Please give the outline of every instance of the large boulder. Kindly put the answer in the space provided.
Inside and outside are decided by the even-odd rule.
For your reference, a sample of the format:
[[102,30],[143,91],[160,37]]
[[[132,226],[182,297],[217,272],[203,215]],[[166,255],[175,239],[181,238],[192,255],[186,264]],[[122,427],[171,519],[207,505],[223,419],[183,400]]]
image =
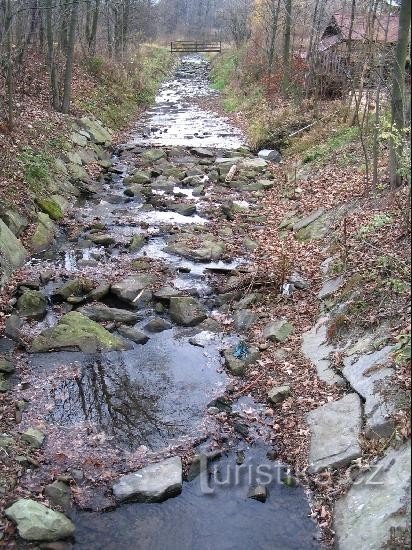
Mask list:
[[113,486],[113,491],[114,495],[118,501],[124,501],[131,500],[139,502],[161,502],[169,498],[177,495],[181,493],[183,480],[182,463],[180,457],[171,457],[159,463],[150,465],[134,473],[121,477]]
[[19,499],[17,502],[5,510],[5,515],[16,524],[19,534],[24,540],[33,541],[55,541],[69,537],[73,535],[75,531],[75,526],[64,514],[52,510],[41,504],[30,499]]
[[90,136],[93,142],[99,145],[103,145],[108,146],[112,143],[112,137],[109,131],[103,126],[101,122],[88,117],[84,117],[80,119],[80,126],[85,129]]
[[155,282],[155,277],[149,274],[140,274],[129,277],[116,283],[111,286],[111,292],[120,299],[129,304],[133,304],[143,290]]
[[108,307],[107,305],[100,303],[93,304],[81,307],[78,312],[94,321],[101,322],[109,321],[120,322],[126,324],[136,323],[139,319],[139,315],[134,312],[122,309]]
[[43,212],[39,212],[37,215],[37,222],[35,230],[31,240],[31,247],[35,253],[44,250],[53,242],[56,231],[56,228],[52,220],[47,214]]
[[38,353],[64,349],[67,350],[78,350],[88,353],[92,353],[98,350],[121,350],[130,349],[130,346],[124,341],[114,336],[100,325],[78,312],[70,312],[60,319],[59,323],[55,326],[44,331],[38,336],[34,338],[30,350],[31,353]]
[[379,461],[370,465],[369,469],[358,477],[349,491],[336,502],[333,527],[336,534],[336,547],[340,550],[372,550],[386,548],[406,548],[410,546],[395,542],[398,535],[410,535],[410,520],[411,500],[410,496],[411,470],[411,450],[410,441],[397,449],[389,449]]
[[201,304],[192,297],[172,297],[170,300],[170,314],[172,319],[176,324],[188,327],[195,326],[199,324],[207,318],[207,312]]
[[17,308],[21,316],[26,317],[30,319],[41,319],[45,316],[47,309],[47,300],[45,296],[39,291],[33,290],[27,290],[20,296],[17,302]]
[[28,219],[24,216],[13,210],[9,209],[3,212],[0,211],[0,216],[1,218],[16,237],[19,237],[24,230],[28,227],[29,223]]
[[0,284],[11,274],[14,269],[23,265],[27,258],[27,253],[22,244],[2,220],[0,220]]

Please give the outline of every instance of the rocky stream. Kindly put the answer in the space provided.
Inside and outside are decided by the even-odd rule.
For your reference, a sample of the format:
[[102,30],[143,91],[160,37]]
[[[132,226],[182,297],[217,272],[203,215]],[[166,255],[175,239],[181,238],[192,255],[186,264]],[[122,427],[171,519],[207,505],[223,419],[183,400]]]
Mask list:
[[[276,461],[265,414],[266,406],[247,395],[237,395],[234,379],[259,358],[259,350],[248,347],[244,334],[253,319],[247,307],[256,297],[245,292],[236,313],[237,333],[224,332],[228,302],[233,300],[239,276],[250,271],[246,254],[256,246],[251,237],[210,223],[212,213],[223,210],[228,220],[234,211],[242,211],[259,223],[258,204],[244,200],[244,191],[265,190],[273,185],[267,161],[248,152],[242,133],[227,120],[202,109],[195,101],[216,94],[209,85],[207,63],[198,56],[183,58],[173,77],[161,87],[154,107],[139,119],[127,142],[117,147],[106,174],[98,181],[89,183],[51,247],[32,258],[14,302],[18,314],[9,318],[6,331],[10,339],[32,341],[27,352],[18,355],[24,366],[24,378],[15,381],[21,409],[19,431],[30,446],[43,449],[42,468],[23,455],[20,459],[25,468],[23,485],[44,493],[51,506],[67,515],[47,511],[26,498],[5,511],[17,524],[22,540],[67,540],[74,548],[205,549],[317,548],[318,529],[309,516],[309,505],[304,489],[296,484],[287,466]],[[221,185],[236,171],[243,173],[238,188]],[[232,253],[231,241],[243,239],[244,256]],[[7,337],[1,341],[2,352],[10,352],[16,345]]]
[[[345,283],[325,245],[325,261],[310,271],[311,282],[292,268],[280,277],[271,272],[256,281],[257,236],[265,233],[264,199],[282,183],[275,179],[275,166],[281,159],[276,151],[251,152],[241,131],[228,120],[205,108],[219,98],[209,84],[207,61],[198,56],[182,57],[172,76],[162,85],[153,107],[139,118],[125,140],[111,149],[112,134],[95,119],[81,118],[71,136],[73,151],[64,153],[58,164],[62,174],[50,196],[37,201],[37,220],[29,248],[37,252],[30,259],[19,236],[28,223],[18,213],[6,212],[0,222],[0,258],[2,267],[22,268],[9,285],[5,318],[5,337],[0,338],[0,393],[10,397],[11,412],[1,418],[8,424],[0,438],[1,458],[15,474],[8,486],[14,493],[4,507],[9,523],[0,524],[0,535],[21,548],[78,549],[205,550],[271,550],[320,548],[323,535],[318,523],[333,537],[329,512],[320,504],[314,513],[311,475],[327,481],[338,547],[345,550],[379,549],[397,529],[407,532],[410,444],[400,441],[384,450],[374,464],[363,467],[364,442],[395,437],[394,415],[404,398],[393,383],[392,344],[385,328],[355,336],[338,349],[331,345],[327,337],[328,313],[343,306],[331,298]],[[279,228],[300,243],[321,242],[354,203],[328,210],[319,205],[310,213],[295,208],[296,189],[292,195],[272,199],[287,202]],[[302,449],[309,476],[302,476],[280,460],[292,456],[279,451],[281,416]],[[332,484],[346,476],[346,494]],[[336,352],[343,359],[339,370],[331,360]],[[310,250],[298,262],[311,265]],[[352,485],[350,469],[356,469],[357,483]],[[371,467],[380,479],[371,484]],[[303,414],[291,420],[298,408]]]

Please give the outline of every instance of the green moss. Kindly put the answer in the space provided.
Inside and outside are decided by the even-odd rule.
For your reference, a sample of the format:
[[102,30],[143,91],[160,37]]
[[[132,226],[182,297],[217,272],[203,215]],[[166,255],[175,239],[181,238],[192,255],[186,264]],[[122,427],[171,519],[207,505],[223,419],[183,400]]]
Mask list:
[[85,352],[89,351],[93,349],[120,350],[125,349],[125,343],[121,340],[113,335],[97,323],[77,312],[70,312],[63,317],[55,327],[46,330],[32,341],[31,353],[46,352],[55,349],[79,349]]
[[35,200],[40,209],[45,213],[53,220],[58,220],[62,219],[64,215],[61,207],[54,199],[42,197]]
[[340,149],[345,146],[354,141],[359,137],[359,127],[344,127],[338,131],[323,144],[318,145],[310,149],[306,153],[303,160],[304,163],[308,163],[318,161],[325,159],[333,152]]

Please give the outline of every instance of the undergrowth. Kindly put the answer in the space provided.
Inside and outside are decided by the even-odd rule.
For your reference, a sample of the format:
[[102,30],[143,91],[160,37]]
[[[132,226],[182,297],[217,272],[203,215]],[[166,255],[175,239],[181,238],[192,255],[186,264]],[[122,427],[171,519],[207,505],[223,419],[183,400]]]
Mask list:
[[95,57],[85,61],[85,68],[97,82],[92,90],[75,100],[76,108],[98,118],[106,125],[114,130],[118,130],[127,125],[133,117],[139,107],[145,107],[153,101],[160,82],[165,78],[172,63],[172,57],[167,49],[156,45],[145,45],[125,63],[121,65],[100,57]]

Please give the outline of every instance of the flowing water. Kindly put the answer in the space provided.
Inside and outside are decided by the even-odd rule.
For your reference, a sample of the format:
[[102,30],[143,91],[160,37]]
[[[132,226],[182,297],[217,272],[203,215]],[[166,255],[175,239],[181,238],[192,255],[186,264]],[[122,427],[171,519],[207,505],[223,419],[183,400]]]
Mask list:
[[[220,431],[213,418],[205,412],[207,405],[226,390],[231,382],[223,367],[220,349],[239,340],[239,335],[225,336],[206,332],[204,347],[191,345],[190,339],[198,330],[174,327],[152,336],[145,345],[133,345],[129,351],[95,355],[76,352],[58,352],[30,355],[31,385],[27,390],[32,405],[26,423],[43,417],[46,403],[46,421],[55,427],[61,454],[89,453],[90,449],[82,450],[84,445],[102,444],[102,454],[112,448],[125,462],[136,451],[160,452],[176,442],[203,440],[206,447],[211,433]],[[71,513],[77,527],[74,547],[81,549],[204,550],[209,549],[226,550],[318,548],[317,529],[309,517],[309,505],[303,488],[285,485],[286,467],[265,457],[269,447],[263,406],[246,397],[231,405],[240,423],[246,423],[250,438],[246,441],[239,433],[233,443],[221,436],[223,455],[216,462],[206,490],[198,478],[185,482],[181,495],[160,504],[128,504],[115,507],[89,507],[108,511],[76,511]],[[148,239],[144,247],[132,255],[137,260],[153,259],[162,263],[172,275],[174,287],[190,291],[213,313],[215,307],[208,277],[210,269],[229,272],[246,261],[241,258],[200,263],[174,255],[166,247],[172,236],[190,225],[206,232],[209,221],[202,211],[204,198],[196,198],[197,214],[188,217],[166,209],[146,208],[144,199],[124,197],[124,178],[127,174],[134,154],[152,146],[182,148],[173,158],[174,166],[192,166],[197,163],[189,150],[194,147],[213,147],[217,157],[245,144],[243,134],[226,120],[202,108],[196,101],[203,97],[213,97],[215,93],[209,85],[207,63],[199,56],[184,57],[173,77],[162,86],[154,106],[138,122],[119,158],[115,157],[117,173],[103,182],[99,194],[79,203],[76,213],[78,224],[87,228],[97,221],[104,222],[105,232],[115,236],[116,244],[110,248],[92,245],[87,229],[69,240],[62,237],[53,250],[32,260],[33,269],[44,273],[53,265],[63,269],[68,276],[105,274],[118,267],[127,253],[123,248],[134,234],[144,232]],[[264,504],[247,497],[249,484],[254,484],[258,466],[266,466],[272,473],[268,499]],[[152,304],[143,300],[135,328],[143,330],[148,321],[157,316]],[[175,185],[171,194],[182,194],[190,201],[194,200],[192,190]],[[38,331],[57,322],[51,309],[46,319],[36,325]],[[53,280],[42,289],[51,296],[58,283]],[[63,369],[73,369],[74,376],[59,376]],[[49,453],[53,452],[53,436],[49,435]],[[107,305],[119,307],[119,303],[106,298]],[[250,417],[258,419],[255,427]],[[239,452],[245,458],[239,462]]]

